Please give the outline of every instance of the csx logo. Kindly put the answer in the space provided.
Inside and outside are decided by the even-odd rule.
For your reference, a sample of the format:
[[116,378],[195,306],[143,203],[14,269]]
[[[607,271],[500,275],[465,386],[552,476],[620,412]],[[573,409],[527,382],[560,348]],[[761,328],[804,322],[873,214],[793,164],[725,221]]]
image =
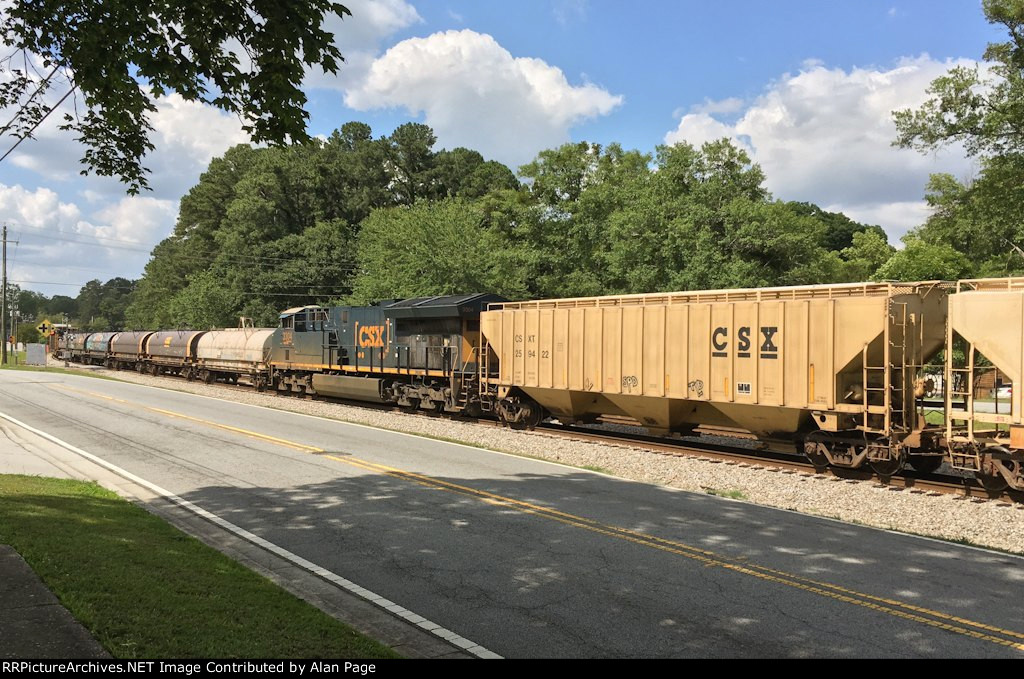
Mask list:
[[360,326],[358,336],[358,346],[363,348],[376,347],[385,347],[384,335],[385,333],[385,326]]
[[[778,331],[778,326],[761,326],[760,331],[761,336],[760,357],[764,359],[774,359],[778,357],[777,335]],[[727,357],[728,338],[729,332],[728,328],[718,327],[712,331],[712,357]],[[749,358],[751,354],[751,328],[748,326],[737,329],[738,346],[737,358]]]

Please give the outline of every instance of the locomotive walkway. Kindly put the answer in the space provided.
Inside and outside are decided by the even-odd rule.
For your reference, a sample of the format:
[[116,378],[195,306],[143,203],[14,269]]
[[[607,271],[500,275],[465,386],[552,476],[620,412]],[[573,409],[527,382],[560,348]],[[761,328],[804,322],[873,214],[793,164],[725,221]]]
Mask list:
[[475,649],[509,657],[1021,657],[1024,653],[1024,614],[1018,606],[1024,559],[638,483],[439,441],[135,385],[47,373],[0,373],[0,411],[166,490],[185,502],[319,569],[326,585],[339,580],[386,599],[383,606],[410,620],[430,620]]

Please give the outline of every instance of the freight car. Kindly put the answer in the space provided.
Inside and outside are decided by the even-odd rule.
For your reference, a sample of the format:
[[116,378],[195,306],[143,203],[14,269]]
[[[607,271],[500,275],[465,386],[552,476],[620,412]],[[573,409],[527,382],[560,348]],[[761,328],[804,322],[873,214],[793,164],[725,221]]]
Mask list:
[[[945,422],[944,437],[952,467],[972,471],[987,489],[997,492],[1009,488],[1024,490],[1024,417],[1022,413],[1022,388],[1024,384],[1024,278],[959,281],[956,292],[949,299],[949,320],[945,354],[952,359],[945,363],[944,383],[950,386],[945,391]],[[999,399],[999,390],[994,390],[993,398],[980,398],[975,386],[993,374],[1005,375],[1012,385],[1009,400]]]
[[921,366],[943,348],[948,284],[931,282],[906,284],[854,284],[578,298],[492,304],[482,317],[483,356],[494,357],[498,366],[485,365],[487,395],[504,421],[530,427],[548,413],[567,423],[589,422],[603,415],[627,416],[658,433],[690,433],[698,424],[746,429],[765,442],[797,445],[816,465],[855,468],[868,464],[879,474],[891,475],[908,461],[920,469],[935,469],[942,461],[938,426],[927,426],[917,402],[916,383]]

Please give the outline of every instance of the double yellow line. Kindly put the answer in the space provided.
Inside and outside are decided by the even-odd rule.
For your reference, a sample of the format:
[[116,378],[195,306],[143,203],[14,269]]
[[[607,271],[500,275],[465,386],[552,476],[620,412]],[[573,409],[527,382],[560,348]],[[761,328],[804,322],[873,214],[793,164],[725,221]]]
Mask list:
[[1013,631],[888,598],[876,596],[759,565],[675,541],[608,524],[548,507],[354,457],[328,454],[324,449],[167,410],[148,406],[94,392],[80,390],[64,385],[52,385],[59,388],[116,402],[169,417],[185,420],[307,453],[364,470],[385,475],[424,486],[476,499],[489,505],[510,509],[609,537],[680,556],[703,564],[808,592],[834,600],[969,637],[1024,651],[1024,633]]

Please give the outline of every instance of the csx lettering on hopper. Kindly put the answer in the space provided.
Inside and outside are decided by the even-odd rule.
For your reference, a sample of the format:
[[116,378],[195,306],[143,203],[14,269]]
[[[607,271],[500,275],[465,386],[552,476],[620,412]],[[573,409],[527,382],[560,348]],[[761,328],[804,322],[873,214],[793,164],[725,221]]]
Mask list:
[[[455,413],[491,412],[513,427],[532,427],[548,416],[567,423],[588,423],[602,416],[629,417],[655,432],[687,434],[700,425],[740,428],[773,445],[795,446],[818,465],[852,468],[869,467],[886,476],[908,464],[929,471],[943,463],[971,471],[990,489],[1024,489],[1024,425],[1020,385],[1024,377],[1024,279],[1006,278],[959,282],[875,283],[669,293],[511,302],[486,294],[385,301],[369,307],[302,307],[283,311],[277,329],[119,334],[64,337],[61,348],[71,359],[214,381],[245,379],[259,389],[326,395]],[[995,374],[1014,387],[1009,402],[982,398],[983,384]]]

